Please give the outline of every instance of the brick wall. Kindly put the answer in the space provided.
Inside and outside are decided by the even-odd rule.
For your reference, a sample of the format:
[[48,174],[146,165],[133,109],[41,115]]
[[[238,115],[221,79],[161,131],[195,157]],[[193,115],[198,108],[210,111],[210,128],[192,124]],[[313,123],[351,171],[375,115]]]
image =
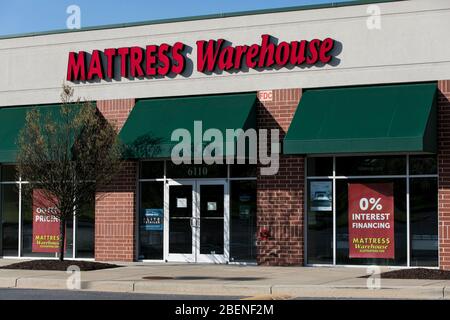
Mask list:
[[100,112],[112,123],[116,124],[117,128],[120,130],[123,126],[135,104],[135,99],[118,99],[116,100],[103,100],[97,101],[97,107]]
[[[270,235],[268,240],[257,239],[257,258],[258,264],[267,265],[302,265],[304,261],[303,215],[304,191],[304,156],[286,156],[280,155],[280,168],[278,174],[273,176],[264,176],[258,175],[257,186],[257,222],[258,232],[264,228],[269,229]],[[300,89],[273,90],[273,100],[269,102],[259,102],[257,106],[257,128],[280,129],[281,142],[288,129],[302,94]]]
[[[135,258],[135,208],[137,189],[136,185],[137,163],[132,161],[128,161],[123,164],[121,171],[110,185],[103,187],[98,191],[95,209],[95,258],[99,261],[133,261]],[[98,101],[97,106],[106,119],[116,124],[118,129],[122,127],[135,103],[133,99],[122,99],[120,100]]]
[[439,184],[438,196],[439,218],[439,246],[440,268],[450,270],[450,80],[445,81],[439,81],[438,85],[439,89],[438,94],[438,150]]

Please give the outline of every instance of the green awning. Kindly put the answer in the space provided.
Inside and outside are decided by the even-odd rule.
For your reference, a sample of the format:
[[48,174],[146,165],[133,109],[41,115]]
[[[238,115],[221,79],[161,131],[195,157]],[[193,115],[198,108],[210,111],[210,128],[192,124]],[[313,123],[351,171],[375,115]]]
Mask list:
[[0,163],[15,163],[18,149],[16,142],[20,131],[24,126],[27,112],[35,108],[40,111],[41,115],[49,114],[50,117],[56,121],[60,114],[59,110],[60,104],[56,105],[33,106],[19,107],[4,107],[0,108]]
[[284,141],[283,148],[283,154],[320,154],[390,152],[420,152],[435,153],[437,148],[436,82],[417,84],[387,85],[306,90],[303,94],[301,100]]
[[244,129],[255,128],[256,122],[255,106],[256,98],[256,93],[246,93],[244,94],[237,94],[168,98],[162,98],[139,100],[134,107],[120,133],[120,137],[125,146],[125,158],[133,159],[152,158],[166,158],[171,156],[172,149],[179,141],[171,141],[172,132],[176,129],[188,129],[194,141],[194,121],[202,121],[202,131],[213,128],[219,129],[225,139],[227,129]]

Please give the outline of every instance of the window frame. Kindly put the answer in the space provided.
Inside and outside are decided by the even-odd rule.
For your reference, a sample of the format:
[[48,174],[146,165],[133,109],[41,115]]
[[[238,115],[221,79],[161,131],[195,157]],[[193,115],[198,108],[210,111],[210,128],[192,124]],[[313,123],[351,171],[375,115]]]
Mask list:
[[[420,267],[432,269],[438,269],[440,266],[440,260],[439,243],[438,246],[438,266],[411,266],[411,256],[412,252],[411,247],[410,202],[410,179],[415,178],[431,178],[436,179],[439,183],[439,166],[437,162],[437,172],[434,174],[410,174],[410,158],[421,154],[344,154],[342,155],[307,155],[305,158],[305,177],[304,219],[304,240],[305,238],[304,248],[305,266],[331,266],[354,267],[364,267],[364,265],[350,264],[337,264],[336,245],[337,236],[336,229],[336,180],[378,179],[387,179],[400,178],[406,180],[406,216],[407,240],[406,238],[407,247],[406,258],[407,256],[406,266],[393,265],[388,267],[411,268],[415,268]],[[328,179],[332,181],[333,230],[333,258],[331,264],[322,264],[308,263],[308,201],[308,182],[312,180],[319,180],[321,179]],[[401,156],[406,157],[406,169],[404,174],[388,175],[340,176],[336,175],[336,159],[343,157],[351,157],[353,156],[357,157],[384,156]],[[315,158],[318,157],[327,157],[333,159],[332,176],[308,176],[307,169],[308,158]],[[439,226],[439,206],[438,204],[437,220]],[[438,201],[438,193],[436,197]]]
[[[56,253],[50,257],[40,256],[39,255],[33,256],[23,256],[23,230],[22,197],[22,186],[27,184],[30,182],[22,180],[20,176],[18,181],[3,181],[0,174],[0,189],[5,185],[14,185],[18,186],[18,212],[19,225],[18,232],[18,256],[3,255],[3,252],[0,250],[1,253],[0,258],[7,259],[15,259],[38,260],[43,258],[52,260],[54,259],[58,259],[58,253]],[[90,258],[78,258],[77,255],[76,245],[77,239],[77,218],[74,211],[73,221],[72,240],[73,240],[72,249],[72,255],[65,255],[65,259],[72,260],[95,261],[95,236],[94,239],[94,257]],[[9,163],[2,163],[0,166],[0,173],[3,166],[15,166],[15,164]]]
[[[168,184],[172,181],[190,181],[194,180],[205,181],[223,180],[226,181],[226,191],[228,195],[230,192],[230,181],[256,181],[258,177],[231,177],[231,165],[225,163],[227,173],[225,178],[213,178],[215,177],[207,178],[195,177],[189,178],[171,178],[167,176],[167,163],[172,160],[168,159],[158,159],[150,160],[146,160],[140,160],[138,163],[138,172],[136,179],[137,190],[135,220],[135,230],[136,234],[135,241],[135,255],[138,262],[153,262],[158,263],[163,262],[167,262],[165,253],[162,260],[150,259],[139,259],[140,253],[139,215],[142,201],[141,182],[153,182],[157,181],[164,182],[164,201],[166,201],[168,194]],[[141,178],[140,174],[142,163],[147,162],[154,162],[163,161],[164,163],[164,174],[162,178]],[[257,261],[231,261],[231,256],[227,264],[246,265],[256,265]],[[228,196],[228,206],[230,209],[231,200]],[[231,229],[229,225],[228,233],[230,238]],[[164,241],[167,241],[167,235],[164,235]],[[166,212],[164,212],[164,216],[166,216]]]

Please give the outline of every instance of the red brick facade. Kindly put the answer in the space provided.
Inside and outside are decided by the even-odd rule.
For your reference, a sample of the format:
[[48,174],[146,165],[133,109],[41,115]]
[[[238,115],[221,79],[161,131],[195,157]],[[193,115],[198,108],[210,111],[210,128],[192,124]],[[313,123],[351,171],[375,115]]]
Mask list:
[[450,270],[450,80],[445,81],[439,81],[438,86],[438,144],[439,188],[438,194],[439,222],[439,258],[440,268]]
[[97,101],[97,107],[100,112],[104,115],[104,117],[117,126],[118,130],[122,128],[135,104],[135,99],[119,99],[115,100],[105,100]]
[[[133,261],[135,258],[135,210],[137,190],[136,177],[137,179],[137,162],[127,161],[124,165],[121,171],[110,185],[99,190],[95,208],[95,258],[99,261]],[[122,127],[135,103],[134,99],[124,99],[122,100],[98,101],[97,106],[106,119],[116,124],[118,129]]]
[[[304,199],[304,156],[286,156],[280,155],[280,166],[278,174],[273,176],[264,176],[258,175],[257,186],[257,231],[267,229],[270,235],[267,240],[259,238],[257,244],[258,251],[257,258],[258,264],[267,265],[302,265],[304,261],[303,213]],[[281,142],[288,129],[302,94],[300,89],[273,90],[273,100],[269,102],[259,102],[257,108],[257,125],[259,129],[279,129]]]

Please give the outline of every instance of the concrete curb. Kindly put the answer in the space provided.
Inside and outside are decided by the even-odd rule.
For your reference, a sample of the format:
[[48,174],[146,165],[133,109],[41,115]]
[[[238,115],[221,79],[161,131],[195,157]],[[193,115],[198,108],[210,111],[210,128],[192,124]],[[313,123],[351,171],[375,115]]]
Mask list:
[[272,287],[272,294],[286,294],[297,297],[320,298],[368,298],[401,299],[431,299],[435,300],[440,299],[450,299],[450,287],[448,293],[445,295],[445,287],[434,287],[412,286],[383,287],[379,289],[368,289],[365,287],[339,286],[322,286],[318,285],[306,286],[296,286],[276,285]]
[[16,284],[17,278],[13,277],[1,277],[0,280],[0,288],[12,288],[16,287]]
[[184,294],[209,295],[221,295],[240,296],[244,295],[246,296],[270,294],[270,285],[240,285],[220,284],[218,285],[205,283],[201,284],[189,282],[166,282],[160,281],[144,282],[140,281],[135,283],[135,292],[144,293]]
[[[355,286],[295,285],[271,285],[225,284],[195,283],[187,281],[139,281],[127,280],[121,281],[103,280],[101,281],[81,281],[81,290],[111,292],[165,294],[241,296],[265,296],[269,295],[298,297],[303,298],[344,298],[411,299],[450,299],[450,287],[438,286],[393,286],[372,290],[362,287]],[[36,278],[30,277],[19,278],[8,277],[0,277],[0,288],[45,289],[67,290],[67,279]]]

